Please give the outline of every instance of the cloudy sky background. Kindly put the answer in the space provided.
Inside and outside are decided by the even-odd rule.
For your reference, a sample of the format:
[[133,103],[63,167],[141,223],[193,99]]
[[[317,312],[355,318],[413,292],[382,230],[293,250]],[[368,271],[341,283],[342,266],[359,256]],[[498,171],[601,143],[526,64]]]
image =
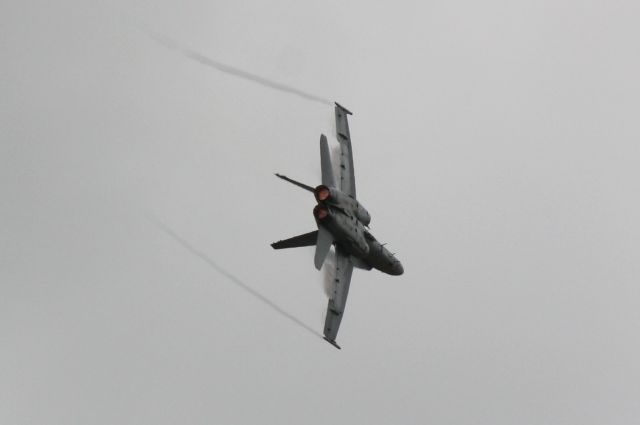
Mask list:
[[[370,2],[214,1],[8,1],[0,7],[0,424],[212,424],[284,423],[591,424],[626,425],[640,421],[640,222],[640,79],[640,6],[635,1],[441,1],[374,4]],[[404,262],[405,276],[355,271],[338,350],[248,293],[215,268],[211,261],[319,333],[326,305],[321,276],[312,266],[312,248],[275,253],[268,243],[313,229],[312,196],[273,177],[278,171],[313,185],[319,182],[318,134],[333,133],[333,108],[218,72],[154,41],[145,31],[161,34],[215,60],[344,104],[354,112],[351,123],[359,197],[373,215],[372,230]],[[191,251],[162,229],[163,225],[191,245]]]

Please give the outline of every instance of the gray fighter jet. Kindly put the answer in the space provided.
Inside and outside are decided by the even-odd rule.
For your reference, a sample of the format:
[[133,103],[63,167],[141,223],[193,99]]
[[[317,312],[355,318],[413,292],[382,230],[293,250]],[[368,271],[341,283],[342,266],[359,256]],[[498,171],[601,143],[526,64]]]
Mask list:
[[316,268],[320,270],[333,244],[335,246],[336,262],[335,278],[332,287],[328,304],[323,338],[340,350],[338,345],[335,341],[345,308],[353,267],[368,270],[374,268],[391,275],[401,275],[404,271],[402,264],[385,246],[377,241],[369,230],[370,214],[356,199],[356,194],[352,147],[347,117],[352,113],[336,102],[335,113],[337,138],[340,144],[340,171],[339,182],[334,177],[328,144],[325,135],[320,136],[320,145],[322,184],[314,188],[279,174],[277,176],[314,194],[317,204],[313,211],[318,230],[270,244],[275,249],[316,246],[314,262]]

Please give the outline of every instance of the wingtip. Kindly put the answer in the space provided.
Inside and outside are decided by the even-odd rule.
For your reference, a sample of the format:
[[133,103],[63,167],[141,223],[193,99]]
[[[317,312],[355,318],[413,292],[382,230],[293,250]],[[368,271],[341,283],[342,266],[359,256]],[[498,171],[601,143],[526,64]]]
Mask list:
[[335,341],[336,340],[329,340],[326,336],[322,338],[328,342],[336,348],[338,349],[342,349],[341,348]]
[[336,106],[340,108],[342,110],[349,115],[353,115],[353,113],[343,106],[337,102],[334,102]]

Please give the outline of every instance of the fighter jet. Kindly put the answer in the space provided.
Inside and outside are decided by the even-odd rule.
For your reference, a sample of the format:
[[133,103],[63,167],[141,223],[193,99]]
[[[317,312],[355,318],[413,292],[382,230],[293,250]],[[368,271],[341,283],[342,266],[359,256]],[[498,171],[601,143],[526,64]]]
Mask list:
[[352,147],[347,116],[353,114],[338,103],[335,103],[336,137],[340,145],[340,172],[339,181],[335,179],[326,135],[320,136],[320,148],[322,184],[314,188],[279,174],[275,174],[280,178],[313,193],[317,204],[312,211],[318,230],[276,242],[270,245],[275,249],[316,246],[314,261],[316,269],[320,270],[332,246],[334,246],[336,255],[335,274],[328,304],[324,332],[324,339],[340,350],[336,337],[344,312],[352,274],[354,267],[366,270],[376,269],[391,275],[401,275],[404,271],[402,264],[384,245],[378,242],[368,229],[371,219],[370,213],[357,201]]

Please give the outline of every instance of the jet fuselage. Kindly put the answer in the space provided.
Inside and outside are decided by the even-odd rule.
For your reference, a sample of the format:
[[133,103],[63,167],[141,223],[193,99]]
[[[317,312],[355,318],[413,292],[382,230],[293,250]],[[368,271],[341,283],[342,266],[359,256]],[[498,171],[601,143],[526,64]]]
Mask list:
[[318,203],[313,211],[317,224],[328,230],[334,238],[335,243],[339,245],[352,256],[360,261],[354,261],[355,266],[368,269],[374,268],[390,275],[401,275],[404,271],[401,263],[384,245],[379,243],[366,227],[371,222],[371,217],[367,210],[354,199],[335,188],[321,185],[314,189],[314,194]]

